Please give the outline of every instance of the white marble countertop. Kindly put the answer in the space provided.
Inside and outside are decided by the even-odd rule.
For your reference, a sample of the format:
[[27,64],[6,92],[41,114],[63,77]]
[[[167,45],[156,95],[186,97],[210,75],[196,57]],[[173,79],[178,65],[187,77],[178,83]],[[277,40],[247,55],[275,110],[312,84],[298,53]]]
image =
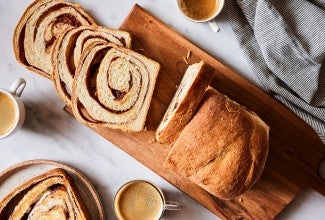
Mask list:
[[[26,120],[24,125],[16,134],[0,141],[0,171],[18,162],[33,159],[49,159],[70,164],[77,168],[90,178],[97,189],[103,201],[108,219],[115,219],[112,207],[112,202],[115,192],[123,183],[133,179],[148,179],[160,186],[166,194],[167,199],[182,202],[183,210],[179,212],[165,214],[164,219],[218,219],[215,215],[167,182],[137,161],[109,142],[88,128],[78,122],[62,110],[64,104],[59,100],[51,81],[27,70],[15,60],[12,47],[12,36],[15,25],[32,0],[12,0],[0,2],[0,88],[7,88],[17,77],[24,77],[28,82],[22,97],[26,107]],[[244,59],[236,42],[225,12],[218,18],[221,31],[216,35],[211,31],[209,25],[194,23],[186,20],[177,9],[176,0],[155,1],[151,0],[126,1],[102,0],[74,0],[81,5],[102,25],[117,29],[136,2],[176,30],[225,64],[231,67],[254,83],[260,86],[259,82],[252,72]],[[325,198],[314,191],[309,191],[303,193],[279,215],[279,219],[324,219],[325,213]]]

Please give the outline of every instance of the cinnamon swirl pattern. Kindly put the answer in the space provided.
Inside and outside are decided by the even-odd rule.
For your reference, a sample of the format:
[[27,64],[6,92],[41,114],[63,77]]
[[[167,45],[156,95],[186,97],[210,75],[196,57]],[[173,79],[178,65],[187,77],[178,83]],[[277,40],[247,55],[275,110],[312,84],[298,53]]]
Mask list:
[[72,91],[72,106],[73,112],[76,118],[89,126],[99,126],[131,132],[137,132],[143,130],[155,85],[156,80],[160,67],[158,63],[142,55],[131,50],[110,44],[111,45],[105,45],[89,46],[85,51],[78,65]]
[[[79,198],[79,195],[67,174],[61,169],[55,169],[32,179],[28,181],[18,188],[11,194],[6,197],[0,204],[0,218],[5,218],[4,214],[10,215],[9,220],[26,219],[30,220],[43,219],[58,219],[81,220],[90,219],[88,212],[83,203]],[[9,213],[10,209],[9,204],[13,202],[16,197],[20,197],[19,194],[23,194],[23,196],[16,205],[14,209]]]
[[79,6],[62,0],[36,0],[32,5],[28,7],[15,29],[14,38],[14,49],[17,60],[31,70],[53,80],[57,93],[67,106],[71,107],[76,118],[89,126],[99,126],[131,132],[138,132],[144,130],[145,123],[152,97],[160,65],[156,62],[130,49],[131,45],[131,36],[127,32],[98,26]]
[[59,38],[56,42],[53,50],[52,57],[52,61],[54,69],[53,72],[53,78],[55,85],[57,91],[61,99],[69,106],[71,106],[71,95],[73,79],[75,74],[76,67],[85,48],[87,48],[89,45],[113,43],[119,46],[130,48],[131,46],[131,37],[129,33],[123,31],[106,28],[104,27],[94,26],[92,27],[85,27],[71,28],[62,33]]
[[53,46],[59,35],[69,27],[89,26],[95,24],[91,17],[79,6],[75,4],[65,2],[64,0],[37,0],[30,6],[26,10],[15,29],[13,42],[14,46],[15,55],[18,61],[24,65],[29,69],[51,79],[52,75],[51,53],[53,49]]

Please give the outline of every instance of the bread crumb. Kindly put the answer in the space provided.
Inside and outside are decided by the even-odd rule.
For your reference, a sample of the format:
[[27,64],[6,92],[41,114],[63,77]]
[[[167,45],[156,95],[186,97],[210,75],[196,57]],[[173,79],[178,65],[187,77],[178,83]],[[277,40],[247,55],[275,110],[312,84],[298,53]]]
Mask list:
[[187,61],[191,56],[191,50],[188,50],[186,58]]
[[148,144],[152,144],[156,142],[156,139],[154,137],[150,138],[147,142]]
[[145,28],[147,25],[147,23],[145,23],[144,26]]
[[189,65],[188,60],[191,56],[191,50],[188,50],[187,53],[186,57],[183,57],[184,62],[188,65]]
[[186,58],[184,56],[183,58],[184,62],[188,65],[190,63],[188,63]]
[[239,198],[239,202],[243,202],[243,199],[241,198]]

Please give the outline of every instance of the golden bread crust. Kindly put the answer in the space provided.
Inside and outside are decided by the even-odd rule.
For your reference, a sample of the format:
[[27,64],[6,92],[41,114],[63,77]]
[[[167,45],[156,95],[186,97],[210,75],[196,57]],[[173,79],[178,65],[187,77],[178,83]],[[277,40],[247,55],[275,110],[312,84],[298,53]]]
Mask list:
[[264,168],[268,152],[268,143],[269,127],[255,114],[249,111],[215,90],[210,88],[205,94],[201,104],[197,112],[193,118],[185,128],[173,146],[164,165],[169,169],[188,178],[212,194],[223,199],[231,199],[249,189],[259,178]]

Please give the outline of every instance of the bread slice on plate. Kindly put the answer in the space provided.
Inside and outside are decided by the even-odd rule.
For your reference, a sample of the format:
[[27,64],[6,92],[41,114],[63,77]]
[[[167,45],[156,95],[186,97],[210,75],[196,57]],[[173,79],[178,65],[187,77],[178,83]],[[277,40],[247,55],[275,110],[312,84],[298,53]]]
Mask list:
[[52,79],[52,75],[51,53],[55,42],[59,35],[69,27],[89,26],[95,24],[91,17],[78,5],[66,2],[63,0],[36,0],[28,7],[16,26],[13,37],[13,44],[15,55],[17,60],[29,69],[46,77]]
[[90,45],[83,55],[78,65],[72,91],[72,108],[74,116],[80,121],[86,125],[116,129],[129,132],[138,132],[144,130],[145,123],[150,105],[156,81],[160,68],[160,64],[134,51],[111,44],[112,45],[100,45],[94,46]]
[[90,27],[84,26],[76,28],[71,28],[62,33],[56,41],[52,54],[53,74],[53,80],[57,91],[60,97],[65,103],[66,105],[71,106],[71,96],[72,86],[76,68],[83,52],[90,44],[94,45],[94,43],[99,44],[104,44],[113,43],[119,46],[124,47],[131,48],[131,36],[128,32],[103,27],[97,26],[92,26]]
[[[17,188],[0,202],[0,219],[5,218],[5,214],[9,216],[10,215],[9,219],[15,220],[18,219],[68,219],[85,220],[90,219],[88,211],[80,197],[78,192],[69,176],[64,170],[58,168],[49,171],[43,174],[33,178],[27,181],[22,185]],[[18,199],[18,201],[13,209],[11,211],[9,207]]]
[[201,62],[193,64],[188,67],[178,88],[156,132],[156,140],[161,143],[165,143],[170,144],[174,142],[193,115],[203,96],[212,79],[214,71],[213,67],[210,66],[202,61]]
[[218,92],[212,88],[209,88],[204,96],[196,114],[184,129],[177,140],[172,147],[164,164],[167,169],[190,180],[212,194],[222,199],[231,199],[239,195],[248,189],[258,180],[262,173],[264,168],[268,153],[269,139],[269,127],[254,113],[246,109]]

